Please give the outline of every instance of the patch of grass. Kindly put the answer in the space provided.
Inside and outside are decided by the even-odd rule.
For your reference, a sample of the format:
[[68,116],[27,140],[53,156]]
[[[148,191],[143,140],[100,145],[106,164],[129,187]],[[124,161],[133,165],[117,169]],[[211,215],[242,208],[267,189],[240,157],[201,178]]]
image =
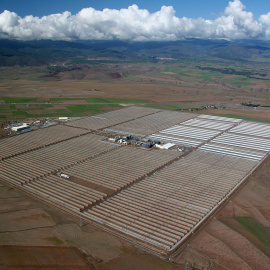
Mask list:
[[[67,110],[68,109],[72,112],[72,116],[81,116],[85,115],[101,113],[104,109],[116,107],[120,107],[120,106],[112,104],[95,104],[93,105],[73,105],[67,106]],[[66,114],[66,116],[71,116],[68,114]]]
[[106,99],[100,98],[85,98],[86,101],[90,103],[108,103],[110,102]]
[[[58,117],[57,113],[51,113],[47,112],[49,113],[43,113],[29,114],[25,115],[28,116],[25,118],[42,118],[49,117],[47,118],[52,117]],[[63,115],[58,115],[61,116]]]
[[248,87],[253,85],[253,83],[245,81],[231,81],[233,80],[229,81],[230,83],[236,86],[241,86]]
[[30,97],[14,97],[16,98],[10,97],[1,97],[0,99],[5,101],[5,103],[34,103],[38,102],[37,99],[38,98]]
[[50,101],[53,102],[61,101],[76,100],[84,100],[84,98],[50,98]]
[[17,111],[28,111],[39,110],[42,108],[30,108],[26,107],[24,108],[18,108]]
[[[109,103],[109,101],[104,99],[98,99],[94,100],[99,102],[92,102],[97,104],[91,104],[67,105],[63,108],[57,108],[57,107],[53,110],[47,110],[47,108],[54,108],[54,104],[43,104],[37,107],[38,108],[20,105],[21,108],[16,108],[19,106],[14,104],[10,105],[3,104],[0,108],[0,112],[1,117],[0,118],[6,120],[16,120],[20,119],[21,120],[27,118],[36,118],[53,117],[57,117],[64,116],[71,117],[86,116],[90,115],[104,112],[116,107],[118,108],[122,106],[115,104],[99,104],[101,102]],[[84,100],[86,99],[80,98]]]
[[175,66],[168,66],[164,69],[163,73],[170,75],[178,75],[182,77],[184,77],[185,80],[189,80],[201,82],[204,81],[212,81],[215,79],[219,78],[224,78],[225,76],[224,74],[220,74],[217,72],[205,70],[199,70],[199,69],[195,67]]
[[251,217],[235,217],[234,219],[242,225],[245,229],[259,240],[265,247],[270,248],[270,229],[266,227],[259,223]]
[[106,99],[100,98],[86,98],[85,100],[90,103],[146,103],[149,101],[137,99],[114,99],[110,98]]
[[157,104],[158,105],[152,104],[148,104],[143,106],[146,107],[157,109],[173,110],[181,110],[183,109],[182,106],[176,105],[171,105],[161,104],[163,105],[159,104],[161,105]]
[[48,237],[44,239],[57,244],[61,244],[64,242],[58,238],[56,236],[52,237]]
[[146,103],[149,101],[137,99],[106,99],[110,102],[117,103]]
[[175,105],[171,104],[148,104],[144,106],[147,107],[153,108],[157,109],[172,110],[177,110],[194,109],[201,108],[201,106],[200,105],[188,104]]
[[55,109],[53,110],[57,113],[60,113],[65,114],[71,112],[69,110],[65,109]]
[[137,77],[133,77],[129,76],[128,77],[124,77],[124,79],[134,81],[140,81],[141,79]]
[[15,115],[19,115],[28,116],[27,112],[25,111],[21,111],[23,110],[19,111],[12,111],[12,115],[14,116]]

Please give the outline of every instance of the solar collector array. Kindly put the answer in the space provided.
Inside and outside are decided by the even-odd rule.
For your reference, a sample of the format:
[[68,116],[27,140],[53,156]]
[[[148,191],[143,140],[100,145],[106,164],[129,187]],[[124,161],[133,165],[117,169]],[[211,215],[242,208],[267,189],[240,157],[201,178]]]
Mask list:
[[92,183],[98,184],[116,191],[135,181],[165,164],[178,157],[180,153],[175,151],[171,152],[163,152],[156,150],[151,152],[140,149],[136,149],[129,147],[121,147],[108,153],[84,162],[67,169],[63,170],[64,173],[73,176],[81,178]]
[[208,140],[215,136],[216,136],[220,133],[219,131],[215,131],[198,128],[179,125],[178,126],[174,126],[165,130],[160,131],[160,133],[162,133],[170,135],[175,135],[180,137],[184,137],[193,139],[204,140]]
[[67,166],[74,164],[83,160],[119,147],[116,145],[106,144],[101,142],[102,137],[92,134],[88,134],[83,136],[78,137],[65,141],[61,143],[55,144],[29,152],[23,154],[0,162],[0,177],[7,181],[17,184],[23,184],[38,177],[49,174],[54,171],[59,170]]
[[[189,155],[175,162],[162,170],[124,190],[101,204],[90,209],[85,212],[86,216],[96,219],[108,226],[141,240],[149,244],[167,251],[177,243],[235,187],[247,174],[256,164],[256,162],[246,161],[247,166],[239,170],[224,166],[229,161],[234,164],[240,161],[237,158],[196,151]],[[209,163],[204,163],[207,158]]]
[[259,138],[241,135],[238,135],[230,133],[225,133],[211,141],[212,143],[216,143],[229,145],[244,148],[249,148],[255,150],[267,152],[270,151],[270,140],[268,139]]
[[178,137],[168,136],[161,134],[157,133],[147,137],[152,140],[159,140],[163,142],[168,142],[176,144],[184,145],[192,147],[196,147],[200,145],[203,141],[201,140],[193,140],[181,137]]
[[30,133],[18,135],[13,137],[0,140],[0,159],[5,158],[28,151],[44,146],[59,142],[87,133],[87,131],[75,128],[60,125],[55,126],[30,132]]
[[242,122],[243,121],[242,119],[238,119],[226,117],[215,116],[209,115],[199,115],[198,118],[213,120],[225,122],[238,123]]
[[269,124],[265,124],[249,122],[244,122],[231,129],[230,132],[253,136],[258,137],[270,138],[270,126]]
[[118,110],[102,114],[73,121],[67,123],[67,125],[75,127],[83,128],[91,130],[103,129],[104,128],[124,122],[125,122],[138,118],[142,117],[147,115],[154,114],[160,111],[161,110],[149,108],[135,107],[128,107],[120,110]]
[[243,150],[230,147],[220,146],[222,145],[216,145],[211,143],[201,146],[198,150],[215,153],[225,155],[232,156],[245,159],[253,160],[258,162],[265,157],[265,153],[256,152],[256,151]]
[[93,203],[99,201],[107,196],[106,194],[92,189],[59,177],[57,176],[51,175],[46,177],[35,180],[37,181],[27,183],[26,188],[39,195],[48,199],[51,199],[69,208],[71,208],[77,211],[85,207],[89,207]]
[[182,125],[197,127],[201,128],[217,130],[223,131],[228,129],[232,127],[235,124],[233,123],[229,123],[217,121],[214,121],[205,119],[195,118],[197,119],[193,119],[183,122]]
[[122,124],[116,125],[110,128],[111,129],[117,132],[122,133],[138,135],[149,135],[152,133],[159,131],[160,129],[164,129],[176,124],[178,124],[194,117],[194,114],[188,113],[162,111],[154,114],[142,117]]

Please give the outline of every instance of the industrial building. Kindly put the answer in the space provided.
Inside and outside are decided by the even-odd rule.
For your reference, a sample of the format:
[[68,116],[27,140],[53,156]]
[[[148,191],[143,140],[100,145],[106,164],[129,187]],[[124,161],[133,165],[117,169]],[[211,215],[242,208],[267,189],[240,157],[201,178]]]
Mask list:
[[[231,118],[170,111],[138,107],[125,107],[127,108],[90,117],[83,118],[9,138],[2,139],[0,145],[0,179],[46,201],[51,203],[88,221],[160,255],[169,256],[178,250],[235,192],[267,157],[270,150],[270,125]],[[112,134],[132,138],[139,136],[147,142],[149,140],[162,142],[160,147],[145,148],[132,144],[117,143],[114,139],[108,140]]]

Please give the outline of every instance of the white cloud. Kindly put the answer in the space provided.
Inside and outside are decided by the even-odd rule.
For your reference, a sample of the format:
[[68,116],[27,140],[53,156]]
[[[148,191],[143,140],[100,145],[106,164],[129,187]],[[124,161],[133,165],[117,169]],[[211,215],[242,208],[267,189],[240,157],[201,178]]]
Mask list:
[[109,40],[114,39],[140,41],[161,40],[173,40],[182,39],[186,37],[211,38],[227,38],[231,39],[248,38],[253,38],[270,39],[270,13],[261,16],[258,22],[251,12],[247,12],[245,7],[240,0],[230,1],[223,14],[214,20],[206,20],[202,18],[192,19],[184,17],[180,18],[175,16],[175,10],[170,6],[163,6],[160,11],[150,14],[148,10],[139,9],[137,5],[133,5],[126,9],[116,10],[110,9],[106,9],[99,11],[92,8],[85,8],[74,15],[67,11],[60,14],[54,14],[42,17],[25,16],[23,19],[14,12],[6,11],[0,14],[0,38],[6,38],[24,40],[42,39],[63,40],[74,40],[78,39],[87,40],[95,39],[104,40]]

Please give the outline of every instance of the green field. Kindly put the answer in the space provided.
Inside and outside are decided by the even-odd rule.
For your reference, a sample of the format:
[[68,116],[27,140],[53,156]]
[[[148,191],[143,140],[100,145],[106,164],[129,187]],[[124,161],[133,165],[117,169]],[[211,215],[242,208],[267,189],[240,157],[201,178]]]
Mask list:
[[194,110],[199,109],[203,106],[200,105],[192,104],[187,103],[187,104],[176,105],[168,104],[149,104],[143,105],[146,107],[158,109],[171,110],[187,110],[189,109]]
[[[211,70],[200,69],[196,66],[194,66],[190,63],[184,66],[168,65],[163,69],[162,73],[169,75],[175,76],[185,81],[202,82],[221,82],[225,84],[229,84],[233,86],[237,86],[250,87],[254,85],[256,79],[253,79],[246,76],[236,75],[240,72],[246,72],[250,71],[245,68],[233,66],[221,66],[219,70],[234,69],[237,74],[225,74],[217,71]],[[212,67],[215,68],[219,65],[208,64],[204,63],[203,62],[204,68],[208,68]]]
[[56,244],[61,244],[64,242],[57,237],[55,236],[53,237],[48,237],[44,239],[47,240]]
[[[70,117],[74,117],[87,116],[122,107],[118,103],[126,103],[130,104],[137,103],[147,103],[148,101],[144,100],[132,99],[90,98],[50,98],[50,99],[30,97],[0,97],[0,100],[4,101],[4,103],[0,104],[0,120],[20,120],[28,118],[60,117],[63,116]],[[87,103],[77,104],[69,104],[68,101],[76,101],[77,99],[78,103],[82,101],[88,102]]]
[[103,112],[106,109],[120,108],[121,106],[114,104],[97,104],[95,105],[73,105],[67,106],[67,110],[68,109],[72,112],[70,113],[66,113],[65,116],[80,116],[84,115],[95,114]]
[[44,101],[45,100],[38,100],[38,98],[32,97],[0,97],[0,100],[4,100],[5,103],[36,103]]
[[71,100],[69,101],[78,100],[86,100],[83,98],[50,98],[50,102],[57,102],[64,101],[68,101]]
[[147,100],[131,99],[122,99],[100,98],[50,98],[50,102],[55,103],[57,103],[63,101],[74,101],[78,100],[79,101],[83,100],[89,103],[145,103],[149,102]]
[[[13,120],[29,118],[59,117],[63,116],[72,117],[88,116],[117,108],[120,108],[122,103],[140,105],[152,108],[168,110],[200,110],[204,106],[195,104],[191,101],[182,102],[179,104],[163,103],[165,104],[152,103],[146,100],[134,99],[123,99],[101,98],[79,98],[75,97],[67,98],[54,98],[46,99],[31,97],[0,97],[0,100],[5,101],[0,104],[0,120]],[[213,113],[212,115],[242,119],[250,121],[266,122],[270,122],[270,121],[233,114],[217,114]],[[75,104],[77,100],[79,104]]]
[[251,217],[234,217],[234,219],[238,222],[251,234],[265,247],[267,248],[269,256],[270,254],[270,229],[266,227],[259,223]]

